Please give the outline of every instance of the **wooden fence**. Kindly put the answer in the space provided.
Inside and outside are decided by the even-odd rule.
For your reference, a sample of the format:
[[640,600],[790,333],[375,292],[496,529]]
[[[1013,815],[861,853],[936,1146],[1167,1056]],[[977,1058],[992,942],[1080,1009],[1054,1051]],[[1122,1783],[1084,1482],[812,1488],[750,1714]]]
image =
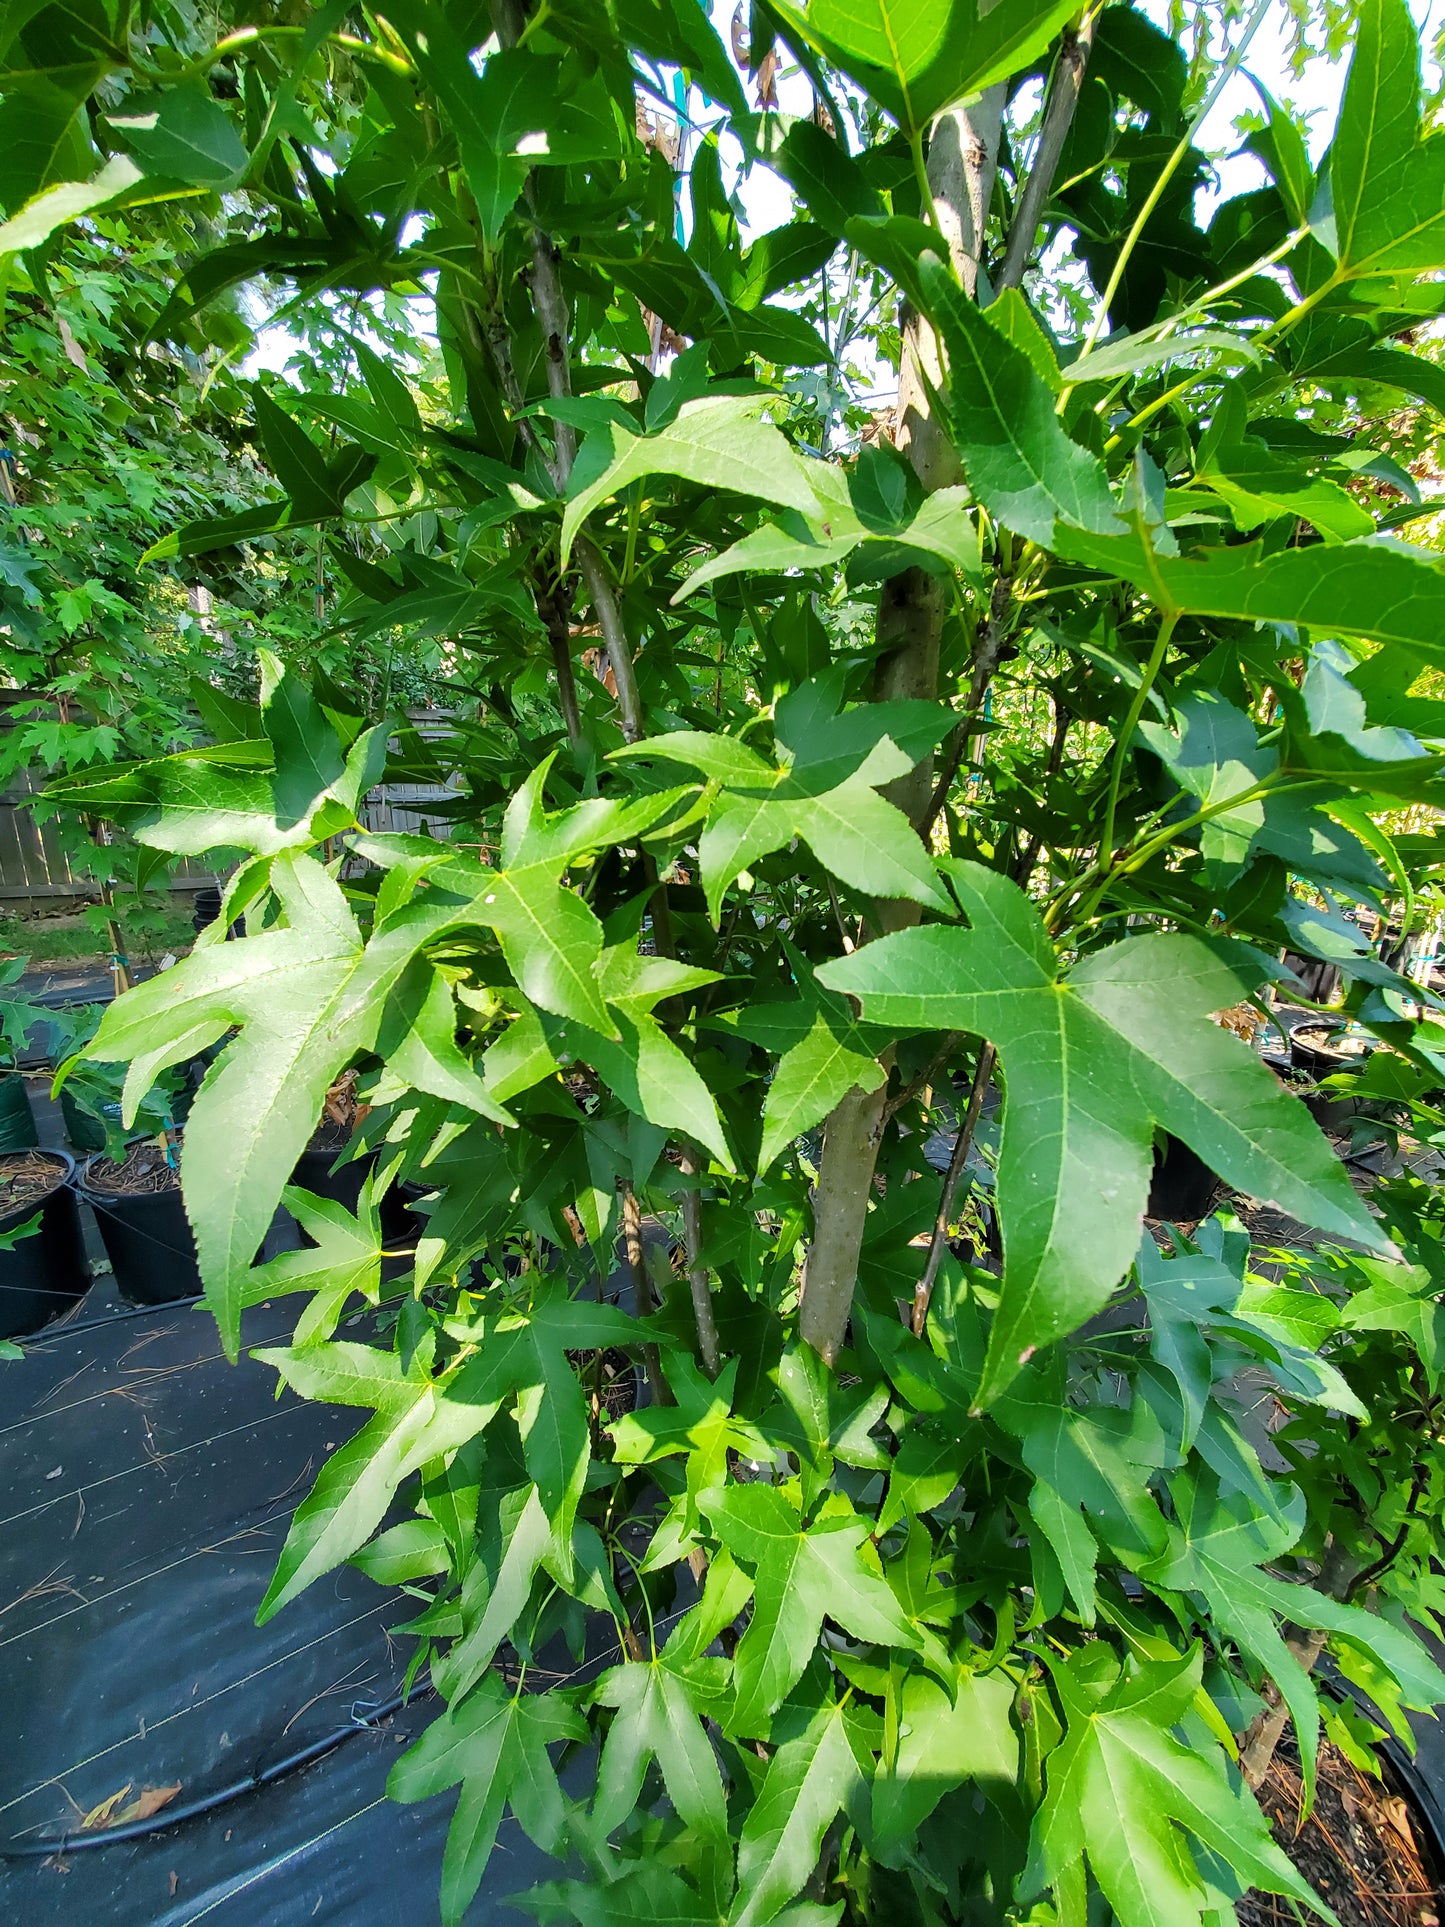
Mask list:
[[[98,898],[97,878],[73,867],[56,824],[39,822],[26,801],[41,787],[27,771],[18,772],[0,800],[0,908],[47,904],[57,908],[67,901]],[[388,785],[371,792],[362,811],[367,827],[375,833],[401,832],[445,838],[450,834],[448,820],[426,807],[455,794],[448,789],[434,786]],[[214,870],[184,859],[168,874],[157,878],[155,887],[191,893],[219,881]]]

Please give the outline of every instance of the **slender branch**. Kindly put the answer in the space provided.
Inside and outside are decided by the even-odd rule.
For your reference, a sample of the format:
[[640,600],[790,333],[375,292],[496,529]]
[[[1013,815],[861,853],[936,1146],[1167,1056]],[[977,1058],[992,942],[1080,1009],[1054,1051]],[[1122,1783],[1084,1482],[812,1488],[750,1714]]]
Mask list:
[[[647,1319],[656,1310],[647,1269],[645,1248],[641,1228],[641,1207],[631,1179],[621,1179],[619,1184],[624,1255],[633,1286],[635,1312],[639,1319]],[[645,1373],[652,1403],[658,1405],[675,1403],[661,1366],[658,1345],[645,1341],[642,1347]]]
[[[689,1282],[703,1364],[710,1378],[716,1378],[720,1367],[720,1343],[712,1302],[711,1288],[707,1270],[703,1262],[702,1243],[701,1199],[697,1189],[690,1187],[682,1192],[682,1210]],[[695,1178],[699,1175],[698,1161],[686,1145],[681,1150],[680,1167],[685,1176]]]
[[1124,767],[1136,728],[1163,663],[1178,619],[1178,613],[1171,611],[1162,622],[1147,664],[1116,742],[1103,825],[1099,847],[1102,860],[1108,862],[1112,856],[1118,801]]
[[914,1292],[911,1328],[916,1336],[923,1336],[931,1296],[941,1264],[957,1186],[972,1147],[985,1096],[996,1058],[995,1046],[985,1042],[981,1048],[967,1106],[961,1123],[945,1178],[925,1268]]
[[1013,218],[1004,263],[997,281],[998,292],[1020,286],[1043,210],[1050,193],[1081,91],[1093,39],[1096,15],[1089,15],[1074,32],[1066,27],[1050,84],[1035,158]]
[[1424,1460],[1417,1460],[1414,1468],[1410,1493],[1406,1503],[1402,1524],[1390,1540],[1386,1542],[1384,1552],[1352,1578],[1344,1596],[1346,1603],[1352,1603],[1356,1597],[1393,1565],[1403,1551],[1411,1529],[1416,1521],[1419,1503],[1429,1479],[1429,1467]]
[[1001,659],[1007,632],[1006,618],[1013,586],[1011,579],[1002,574],[994,580],[989,613],[979,630],[974,654],[970,686],[962,718],[953,731],[922,820],[917,827],[925,845],[930,842],[933,829],[950,790],[967,755],[989,685]]
[[583,738],[571,648],[570,599],[565,586],[548,587],[534,578],[533,591],[536,607],[548,634],[558,686],[559,702],[570,745],[575,749],[581,746]]
[[635,676],[632,654],[613,585],[603,557],[589,537],[579,536],[574,543],[574,551],[603,635],[617,691],[622,731],[628,742],[638,742],[644,733],[643,714]]
[[931,1084],[936,1074],[959,1043],[964,1033],[952,1030],[947,1036],[939,1049],[920,1073],[886,1103],[879,1127],[879,1131],[920,1092]]
[[[1093,321],[1080,351],[1081,357],[1088,354],[1097,342],[1136,246],[1174,176],[1190,150],[1196,134],[1233,76],[1273,1],[1260,0],[1242,36],[1223,63],[1215,81],[1163,167],[1122,244]],[[1071,390],[1065,387],[1058,406],[1062,408]]]

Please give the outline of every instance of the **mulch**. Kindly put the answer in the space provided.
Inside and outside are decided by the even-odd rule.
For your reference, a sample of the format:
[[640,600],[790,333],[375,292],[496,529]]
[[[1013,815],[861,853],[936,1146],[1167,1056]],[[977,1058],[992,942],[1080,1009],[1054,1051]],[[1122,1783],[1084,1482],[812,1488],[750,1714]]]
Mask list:
[[5,1155],[0,1161],[0,1217],[38,1203],[65,1181],[66,1166],[57,1158],[37,1150]]
[[[1380,1782],[1361,1772],[1328,1742],[1321,1745],[1316,1802],[1310,1815],[1301,1825],[1302,1789],[1298,1756],[1290,1738],[1283,1739],[1258,1797],[1280,1846],[1346,1927],[1439,1927],[1443,1869],[1436,1861],[1427,1828],[1384,1765],[1386,1778]],[[1241,1927],[1299,1927],[1299,1913],[1288,1900],[1253,1891],[1237,1904]]]
[[119,1165],[101,1155],[93,1158],[87,1167],[85,1182],[91,1190],[114,1195],[152,1194],[178,1189],[180,1182],[179,1170],[168,1158],[162,1146],[153,1140],[135,1142],[128,1148],[124,1163]]

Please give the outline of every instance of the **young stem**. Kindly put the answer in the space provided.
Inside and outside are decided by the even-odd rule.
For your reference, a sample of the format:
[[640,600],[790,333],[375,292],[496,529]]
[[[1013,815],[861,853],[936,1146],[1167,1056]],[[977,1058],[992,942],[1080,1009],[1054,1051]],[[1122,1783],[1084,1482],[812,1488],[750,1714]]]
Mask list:
[[[682,1192],[682,1210],[687,1268],[701,1354],[709,1378],[716,1378],[721,1364],[720,1342],[713,1308],[710,1281],[703,1259],[701,1200],[699,1192],[691,1186]],[[680,1167],[685,1177],[696,1178],[699,1174],[699,1162],[689,1148],[683,1145],[680,1158]]]
[[945,1178],[924,1272],[915,1288],[912,1313],[912,1329],[915,1336],[922,1337],[932,1293],[945,1249],[955,1193],[973,1143],[981,1111],[996,1059],[995,1046],[985,1043],[981,1048],[967,1106],[961,1123]]
[[1172,612],[1164,618],[1140,683],[1132,701],[1116,744],[1099,847],[1101,862],[1108,863],[1112,856],[1117,808],[1123,772],[1135,730],[1161,668],[1178,619],[1178,612]]
[[1094,318],[1080,351],[1081,358],[1091,351],[1107,321],[1111,305],[1120,288],[1129,262],[1150,220],[1157,209],[1170,182],[1188,154],[1196,134],[1233,76],[1273,0],[1260,0],[1240,40],[1224,61],[1214,83],[1167,160],[1122,244]]

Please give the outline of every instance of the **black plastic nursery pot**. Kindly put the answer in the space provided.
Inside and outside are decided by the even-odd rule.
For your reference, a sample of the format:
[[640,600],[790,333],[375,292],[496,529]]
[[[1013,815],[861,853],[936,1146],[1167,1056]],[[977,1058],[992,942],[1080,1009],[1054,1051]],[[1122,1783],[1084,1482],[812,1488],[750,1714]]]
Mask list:
[[25,1080],[17,1073],[0,1076],[0,1154],[34,1148],[39,1145],[38,1130]]
[[337,1159],[346,1153],[347,1141],[319,1134],[301,1154],[293,1171],[292,1183],[317,1196],[339,1202],[352,1212],[356,1212],[362,1186],[375,1164],[375,1155],[371,1154],[343,1163],[333,1170]]
[[1344,1028],[1338,1024],[1321,1023],[1316,1020],[1295,1024],[1290,1031],[1291,1056],[1295,1068],[1317,1079],[1342,1071],[1362,1069],[1369,1047],[1362,1039],[1357,1049],[1344,1047]]
[[1198,1221],[1207,1215],[1219,1183],[1218,1174],[1187,1145],[1175,1137],[1166,1135],[1161,1146],[1156,1146],[1146,1213],[1149,1217],[1174,1223]]
[[[190,1224],[184,1210],[178,1172],[167,1166],[156,1145],[148,1140],[130,1146],[122,1168],[100,1154],[87,1160],[82,1181],[83,1195],[94,1211],[120,1295],[132,1304],[151,1305],[200,1296],[203,1291]],[[138,1178],[151,1188],[133,1188]]]
[[39,1213],[39,1229],[0,1254],[0,1338],[12,1339],[32,1334],[74,1307],[90,1284],[77,1199],[71,1185],[75,1164],[65,1151],[12,1151],[0,1156],[0,1182],[8,1194],[16,1180],[33,1168],[37,1185],[53,1172],[53,1184],[44,1192],[33,1191],[0,1217],[0,1233],[12,1233]]

